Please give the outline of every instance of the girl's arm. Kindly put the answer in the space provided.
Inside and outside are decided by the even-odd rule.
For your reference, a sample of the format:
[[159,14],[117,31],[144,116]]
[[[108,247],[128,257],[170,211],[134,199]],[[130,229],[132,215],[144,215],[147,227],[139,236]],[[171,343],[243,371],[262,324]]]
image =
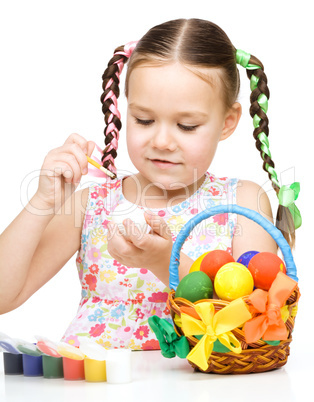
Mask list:
[[57,273],[78,249],[80,245],[80,235],[88,194],[88,189],[74,192],[87,165],[86,153],[91,155],[94,145],[87,142],[84,138],[74,134],[69,137],[63,146],[49,152],[42,167],[37,192],[28,204],[9,226],[5,230],[0,237],[0,314],[13,310],[22,304],[35,292]]
[[1,279],[0,286],[0,314],[8,312],[20,306],[60,270],[79,248],[84,206],[87,202],[88,188],[75,193],[65,204],[67,213],[63,212],[53,216],[40,216],[33,213],[36,207],[42,209],[42,204],[35,196],[3,233],[0,237],[0,275]]
[[[233,240],[233,250],[232,254],[236,261],[246,251],[254,250],[262,252],[265,251],[271,252],[277,254],[278,247],[274,239],[259,225],[255,222],[241,215],[237,215],[237,223]],[[254,210],[273,223],[273,220],[271,206],[268,196],[262,188],[254,182],[244,180],[238,182],[237,193],[237,205]]]

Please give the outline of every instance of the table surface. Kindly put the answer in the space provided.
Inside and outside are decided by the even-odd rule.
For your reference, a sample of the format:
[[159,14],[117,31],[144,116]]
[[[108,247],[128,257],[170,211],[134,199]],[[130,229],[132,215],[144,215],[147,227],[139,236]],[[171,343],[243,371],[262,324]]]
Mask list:
[[62,379],[45,379],[41,377],[29,378],[22,375],[16,376],[3,375],[3,360],[0,352],[1,363],[0,368],[0,401],[11,402],[33,402],[68,401],[72,402],[89,401],[145,401],[186,401],[201,402],[212,401],[216,402],[225,401],[240,402],[247,401],[286,401],[305,401],[312,400],[313,394],[308,394],[310,381],[314,380],[314,375],[313,365],[307,355],[306,348],[297,351],[293,350],[286,365],[280,369],[264,373],[240,375],[220,375],[195,372],[186,360],[177,358],[169,359],[164,358],[159,351],[132,351],[132,382],[127,384],[90,383],[83,381],[66,381]]

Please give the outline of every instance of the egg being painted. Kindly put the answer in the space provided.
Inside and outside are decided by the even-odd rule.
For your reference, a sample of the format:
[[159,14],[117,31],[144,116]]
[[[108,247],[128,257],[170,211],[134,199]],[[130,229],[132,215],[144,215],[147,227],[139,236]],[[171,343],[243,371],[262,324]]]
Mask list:
[[186,275],[180,282],[175,293],[175,297],[181,297],[194,303],[196,301],[204,299],[211,299],[213,295],[213,287],[211,279],[204,272],[200,271],[195,271]]
[[115,209],[111,215],[112,221],[117,225],[120,232],[123,236],[126,236],[126,231],[123,222],[126,219],[131,219],[135,223],[137,228],[143,233],[149,233],[151,228],[147,223],[144,214],[145,211],[142,209],[133,205],[123,204],[119,204]]

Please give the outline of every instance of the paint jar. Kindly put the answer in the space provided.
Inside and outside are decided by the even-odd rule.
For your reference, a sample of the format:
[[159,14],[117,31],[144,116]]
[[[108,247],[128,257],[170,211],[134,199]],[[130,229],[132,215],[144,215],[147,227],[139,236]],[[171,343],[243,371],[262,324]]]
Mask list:
[[108,351],[108,356],[106,362],[106,366],[107,382],[112,384],[125,383],[131,382],[132,378],[131,363],[131,349],[113,349]]
[[23,375],[23,365],[22,354],[19,354],[3,352],[4,367],[4,371],[5,375]]
[[106,381],[106,361],[104,360],[97,360],[91,359],[86,357],[84,360],[85,380],[89,382],[102,382]]
[[58,378],[62,378],[64,377],[63,368],[63,358],[61,357],[54,357],[46,355],[42,355],[43,369],[43,374],[44,378],[51,379]]
[[34,356],[26,354],[22,354],[24,376],[30,377],[43,376],[43,365],[42,356]]
[[85,378],[84,364],[84,360],[78,360],[72,359],[65,357],[63,357],[63,365],[64,379],[67,380],[84,380]]

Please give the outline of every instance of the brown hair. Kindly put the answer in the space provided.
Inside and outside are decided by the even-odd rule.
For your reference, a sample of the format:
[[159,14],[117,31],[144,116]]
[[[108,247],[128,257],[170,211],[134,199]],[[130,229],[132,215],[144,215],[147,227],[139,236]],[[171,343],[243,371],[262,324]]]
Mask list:
[[[178,19],[163,23],[150,29],[141,39],[130,56],[126,78],[125,89],[126,96],[128,96],[128,84],[130,75],[134,68],[143,64],[154,65],[163,65],[172,63],[177,61],[188,67],[194,67],[217,68],[220,75],[222,87],[222,97],[227,110],[231,107],[237,99],[239,93],[240,83],[239,73],[236,62],[236,49],[224,31],[215,24],[209,21],[198,19]],[[110,145],[113,139],[117,139],[118,135],[108,134],[106,130],[114,119],[118,132],[122,126],[119,116],[113,115],[111,110],[113,102],[108,96],[110,89],[117,99],[119,95],[119,72],[118,64],[123,65],[128,61],[128,57],[120,55],[125,47],[121,46],[116,49],[113,58],[109,61],[108,66],[103,75],[103,86],[104,92],[101,97],[102,108],[107,126],[104,132],[106,137],[105,142],[107,146],[104,150],[103,165],[107,168],[114,166],[114,159],[117,154],[116,149]],[[267,173],[277,194],[280,188],[273,179],[274,163],[269,155],[263,151],[262,144],[258,136],[262,131],[268,136],[269,132],[267,116],[257,101],[260,94],[264,94],[269,100],[269,91],[263,65],[256,57],[251,56],[250,62],[260,67],[252,70],[247,70],[248,79],[253,74],[259,78],[257,87],[251,92],[251,101],[250,114],[252,118],[256,115],[261,119],[258,127],[254,129],[253,135],[258,149],[263,160],[263,168]],[[295,236],[293,220],[288,208],[279,205],[276,220],[276,225],[281,231],[292,248],[295,243]]]
[[235,61],[235,52],[236,50],[223,30],[211,22],[198,19],[190,19],[188,20],[180,19],[167,22],[153,28],[140,40],[129,61],[125,88],[126,96],[128,93],[128,83],[129,77],[133,69],[137,66],[144,63],[153,64],[167,64],[177,61],[187,66],[195,67],[216,68],[221,71],[222,77],[223,98],[227,108],[231,107],[237,98],[240,86],[239,76]]

